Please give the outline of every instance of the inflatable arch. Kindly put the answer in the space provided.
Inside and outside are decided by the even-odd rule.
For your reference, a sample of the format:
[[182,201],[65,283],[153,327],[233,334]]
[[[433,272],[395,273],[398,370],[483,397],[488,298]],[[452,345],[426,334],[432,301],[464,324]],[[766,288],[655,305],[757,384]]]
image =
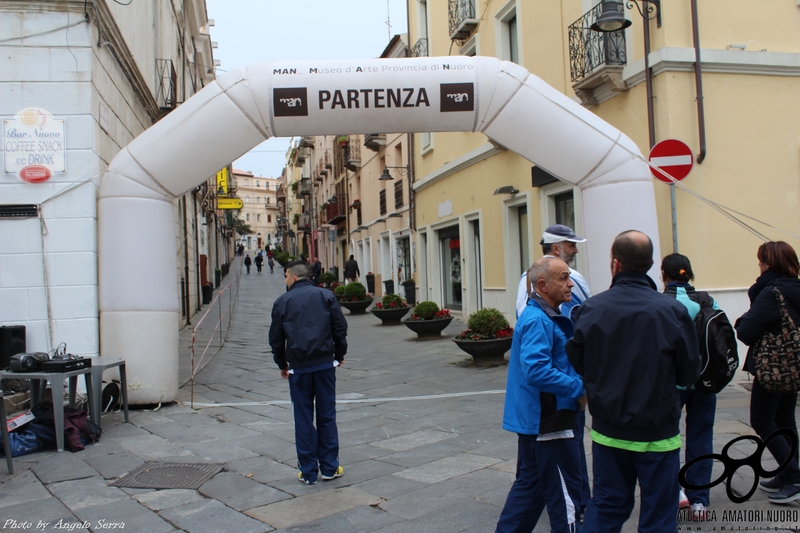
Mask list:
[[175,246],[173,200],[204,181],[222,167],[270,137],[377,132],[478,131],[563,180],[581,188],[590,283],[596,288],[609,286],[608,249],[616,233],[633,227],[648,233],[660,254],[653,184],[649,169],[636,145],[625,135],[518,65],[486,57],[433,57],[423,58],[340,61],[266,62],[229,72],[205,88],[129,144],[112,161],[101,183],[99,198],[99,293],[101,354],[123,357],[127,362],[131,404],[148,404],[175,400],[178,384],[178,290]]

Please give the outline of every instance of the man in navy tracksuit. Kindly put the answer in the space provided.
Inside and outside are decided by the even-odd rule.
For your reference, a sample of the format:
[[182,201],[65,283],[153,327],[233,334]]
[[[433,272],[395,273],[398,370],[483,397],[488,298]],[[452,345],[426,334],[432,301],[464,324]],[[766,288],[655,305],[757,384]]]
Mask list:
[[[304,261],[293,261],[287,265],[285,275],[288,290],[275,301],[272,311],[269,338],[274,360],[280,369],[282,378],[289,380],[295,423],[295,437],[299,468],[298,480],[306,484],[315,485],[319,474],[324,482],[343,475],[338,456],[339,449],[335,402],[335,367],[342,364],[347,350],[347,322],[332,291],[314,286],[310,279],[310,269]],[[316,429],[313,424],[315,410],[317,418]]]
[[497,533],[532,532],[543,510],[547,506],[552,533],[575,533],[579,528],[578,508],[581,498],[580,453],[574,434],[576,412],[585,405],[583,383],[567,359],[565,346],[572,333],[572,323],[558,311],[559,304],[570,301],[573,286],[568,265],[559,258],[542,258],[527,272],[532,295],[515,328],[509,363],[503,423],[503,428],[518,434],[518,454],[516,479],[510,491],[496,528]]
[[637,480],[641,488],[641,503],[638,528],[639,533],[660,533],[676,530],[679,488],[677,480],[681,442],[679,424],[681,407],[676,385],[685,386],[696,382],[700,372],[700,358],[694,324],[683,304],[659,292],[647,273],[653,263],[653,244],[646,235],[637,231],[626,231],[616,237],[611,250],[613,279],[610,289],[589,299],[571,313],[575,323],[574,335],[565,348],[571,363],[584,380],[592,420],[593,462],[593,493],[586,510],[582,532],[618,533],[631,514]]

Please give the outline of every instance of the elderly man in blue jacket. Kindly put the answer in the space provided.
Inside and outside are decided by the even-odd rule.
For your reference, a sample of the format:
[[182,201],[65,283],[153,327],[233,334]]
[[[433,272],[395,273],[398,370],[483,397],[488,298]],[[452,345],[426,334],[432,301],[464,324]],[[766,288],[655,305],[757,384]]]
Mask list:
[[515,327],[509,363],[503,423],[503,428],[518,434],[517,474],[498,522],[496,532],[532,532],[543,510],[547,507],[552,533],[575,533],[579,528],[578,506],[581,500],[580,455],[574,432],[576,411],[585,407],[584,384],[567,359],[565,346],[572,333],[571,320],[559,313],[559,304],[570,301],[573,284],[568,265],[561,259],[550,257],[536,261],[527,274],[530,297]]
[[[311,273],[308,265],[302,261],[293,261],[287,265],[285,276],[288,290],[275,301],[272,311],[269,338],[274,360],[280,369],[281,376],[289,381],[295,424],[295,437],[299,468],[298,481],[311,485],[316,484],[318,476],[324,481],[340,477],[344,472],[338,457],[339,448],[335,401],[335,367],[342,364],[347,350],[347,323],[332,291],[316,287],[310,280]],[[318,425],[314,427],[315,411]]]

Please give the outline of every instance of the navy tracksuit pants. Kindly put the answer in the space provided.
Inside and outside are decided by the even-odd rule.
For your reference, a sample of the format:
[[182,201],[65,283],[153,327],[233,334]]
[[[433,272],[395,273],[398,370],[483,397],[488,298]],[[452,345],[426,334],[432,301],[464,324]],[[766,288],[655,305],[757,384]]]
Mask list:
[[667,452],[635,452],[606,446],[593,442],[593,484],[592,497],[586,509],[582,533],[619,533],[632,512],[635,501],[634,493],[638,479],[641,489],[641,502],[638,533],[663,533],[676,532],[679,490],[677,479],[679,469],[680,449]]
[[[299,469],[307,481],[316,482],[319,470],[326,476],[332,476],[339,465],[339,453],[338,430],[336,424],[335,385],[336,379],[334,367],[307,373],[288,375],[295,423],[295,438]],[[314,426],[314,414],[318,423]]]
[[581,473],[579,467],[579,453],[576,438],[542,441],[536,441],[537,435],[519,435],[518,443],[518,455],[516,479],[510,491],[496,528],[496,533],[531,533],[546,505],[552,533],[575,533],[579,530],[578,507],[581,500]]
[[[713,453],[713,429],[714,425],[717,395],[696,390],[680,390],[679,394],[682,405],[686,405],[686,428],[685,463],[704,455],[709,455]],[[713,460],[703,460],[692,466],[687,472],[687,481],[694,485],[702,485],[710,483],[712,474]],[[690,504],[702,503],[707,508],[710,503],[710,488],[699,490],[684,489]]]

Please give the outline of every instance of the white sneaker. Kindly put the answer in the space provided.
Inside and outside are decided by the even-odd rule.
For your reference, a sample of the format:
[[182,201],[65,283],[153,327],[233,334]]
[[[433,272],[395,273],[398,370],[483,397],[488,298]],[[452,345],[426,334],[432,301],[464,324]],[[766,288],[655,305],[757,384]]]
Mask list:
[[681,487],[679,495],[679,509],[686,509],[690,507],[690,503],[683,489]]
[[695,521],[705,521],[707,517],[707,508],[701,503],[696,503],[690,505],[690,520]]

